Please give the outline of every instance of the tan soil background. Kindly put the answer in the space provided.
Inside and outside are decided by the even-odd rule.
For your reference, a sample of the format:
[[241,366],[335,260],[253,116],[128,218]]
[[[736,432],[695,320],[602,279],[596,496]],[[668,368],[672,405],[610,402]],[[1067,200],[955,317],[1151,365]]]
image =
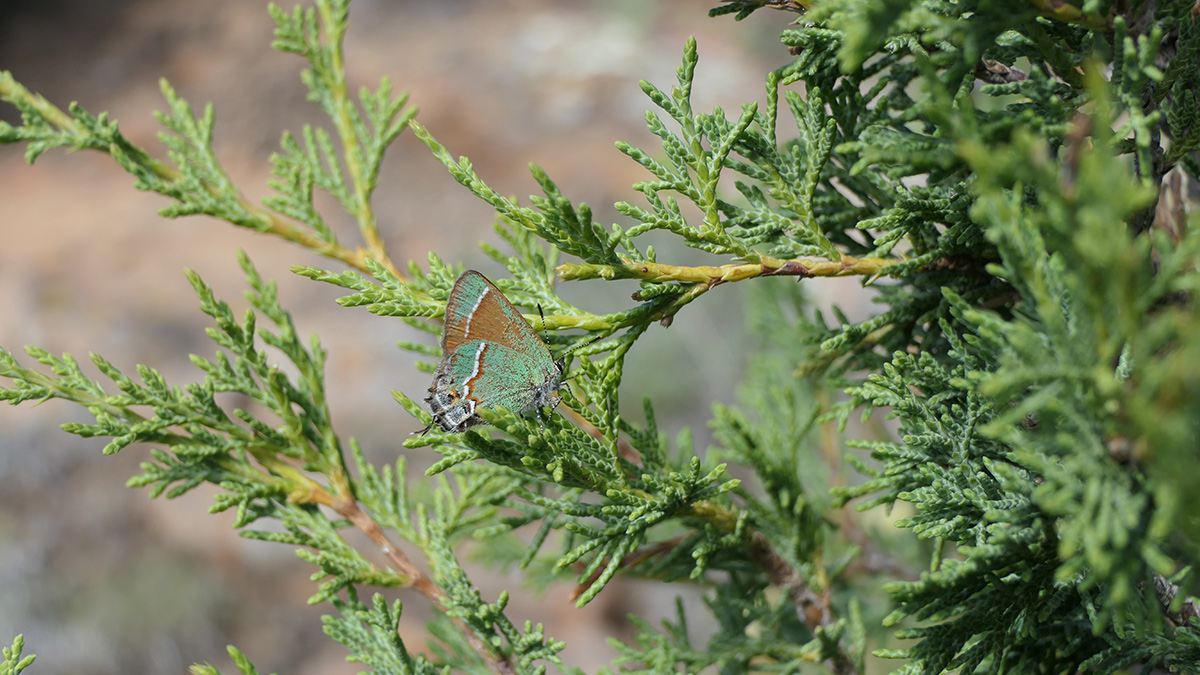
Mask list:
[[[321,635],[320,607],[307,607],[312,569],[285,546],[243,540],[232,531],[230,514],[209,515],[211,488],[168,502],[122,486],[148,452],[143,446],[102,457],[103,439],[80,439],[58,430],[59,423],[92,421],[73,405],[53,401],[40,406],[0,407],[0,643],[22,632],[38,673],[183,673],[190,663],[207,661],[235,673],[223,646],[236,644],[265,672],[297,675],[359,672],[340,646]],[[628,187],[648,174],[613,148],[615,139],[657,149],[644,124],[643,78],[669,90],[687,36],[696,35],[701,53],[695,108],[763,101],[764,75],[791,59],[775,37],[792,16],[763,10],[746,22],[707,18],[710,1],[359,1],[353,5],[346,58],[352,86],[375,86],[383,75],[411,94],[422,121],[454,155],[467,155],[498,192],[523,197],[538,191],[526,168],[531,161],[545,167],[569,197],[593,205],[601,222],[626,222],[610,205],[636,196]],[[376,462],[393,462],[405,437],[418,426],[390,398],[392,388],[418,399],[429,383],[395,342],[423,338],[398,321],[335,305],[338,290],[289,274],[292,263],[341,268],[292,245],[202,217],[169,222],[156,214],[168,201],[133,189],[131,179],[103,154],[52,151],[30,167],[17,146],[0,147],[0,346],[15,352],[28,343],[81,358],[98,351],[131,375],[136,363],[150,364],[179,386],[201,377],[186,355],[214,353],[183,269],[196,269],[239,313],[246,305],[234,251],[245,248],[266,278],[275,280],[303,335],[318,333],[330,354],[327,371],[334,415],[344,440],[356,437]],[[324,122],[299,83],[300,59],[272,51],[267,3],[251,0],[31,1],[0,3],[0,67],[62,108],[75,99],[93,114],[108,110],[131,140],[163,157],[152,112],[165,107],[157,82],[164,77],[199,111],[207,101],[217,108],[217,153],[248,197],[265,197],[270,155],[283,131]],[[725,287],[681,313],[671,330],[652,329],[630,356],[624,403],[638,421],[642,394],[655,398],[661,426],[671,435],[690,425],[703,448],[710,401],[732,402],[742,369],[740,289]],[[374,204],[393,259],[425,265],[428,250],[493,275],[503,272],[474,245],[481,240],[497,245],[491,209],[454,183],[426,149],[406,133],[390,154]],[[605,636],[628,637],[628,613],[657,620],[671,613],[676,589],[619,581],[582,611],[568,601],[569,582],[538,596],[520,587],[518,573],[478,572],[485,599],[510,589],[512,618],[545,622],[548,634],[569,644],[563,658],[592,672],[615,655]],[[635,284],[567,288],[568,296],[596,312],[627,306]],[[405,601],[404,633],[418,650],[428,607],[417,594],[391,591]],[[357,241],[350,220],[326,208],[345,241]],[[431,459],[414,452],[409,469],[416,477]],[[684,250],[674,261],[718,263]],[[4,105],[0,117],[15,123],[12,107]]]

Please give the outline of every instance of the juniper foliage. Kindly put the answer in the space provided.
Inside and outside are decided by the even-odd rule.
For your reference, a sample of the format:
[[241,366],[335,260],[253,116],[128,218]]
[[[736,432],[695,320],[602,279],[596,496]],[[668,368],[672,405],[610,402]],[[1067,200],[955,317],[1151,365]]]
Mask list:
[[[544,626],[507,618],[507,594],[485,601],[458,561],[474,539],[542,584],[572,577],[580,606],[591,601],[618,575],[700,586],[716,630],[698,640],[681,602],[662,628],[640,621],[611,669],[621,672],[861,672],[896,667],[907,673],[1109,673],[1136,667],[1190,673],[1200,668],[1200,613],[1192,599],[1200,511],[1186,495],[1199,478],[1200,330],[1196,308],[1198,244],[1185,207],[1200,148],[1200,39],[1188,1],[1141,3],[727,0],[710,12],[742,19],[765,7],[805,15],[780,34],[795,60],[765,77],[765,103],[697,112],[690,98],[701,49],[689,39],[674,84],[642,82],[657,148],[617,147],[649,174],[617,208],[627,223],[604,225],[534,166],[540,193],[524,205],[493,190],[466,159],[454,157],[385,81],[354,96],[347,90],[342,45],[350,15],[348,0],[319,0],[289,13],[272,6],[277,48],[307,60],[303,81],[331,124],[286,135],[272,162],[275,194],[256,205],[241,195],[212,150],[212,107],[199,115],[164,82],[166,163],[128,141],[111,121],[73,106],[65,113],[0,72],[0,96],[21,112],[21,125],[0,124],[0,141],[25,145],[29,161],[55,147],[106,152],[135,177],[135,186],[173,198],[165,217],[205,214],[298,243],[343,265],[336,270],[296,266],[295,273],[348,290],[340,304],[403,320],[427,336],[401,345],[436,366],[438,323],[459,268],[430,253],[425,268],[391,261],[370,204],[384,151],[409,128],[466,189],[495,208],[505,248],[483,247],[511,276],[496,283],[574,363],[562,415],[536,420],[498,409],[480,413],[490,426],[454,435],[435,430],[405,443],[440,454],[428,497],[415,496],[405,462],[377,468],[334,428],[327,411],[321,343],[301,340],[267,280],[242,256],[253,310],[238,318],[191,274],[217,353],[193,359],[204,381],[173,387],[148,365],[131,378],[97,355],[91,359],[110,383],[89,381],[75,360],[28,347],[37,369],[0,350],[1,397],[13,403],[61,398],[89,409],[96,423],[64,425],[68,433],[109,438],[105,453],[147,443],[154,449],[131,484],[171,498],[207,482],[222,488],[212,510],[235,510],[242,536],[287,543],[319,570],[313,602],[329,603],[326,633],[372,670],[391,673],[572,671]],[[748,288],[752,362],[736,406],[715,406],[710,424],[717,445],[702,452],[645,399],[639,425],[621,403],[624,359],[644,335],[717,287],[737,282]],[[874,289],[880,310],[859,322],[814,311],[801,290],[831,276],[857,276]],[[558,297],[554,281],[638,279],[641,289],[625,310],[595,315]],[[403,643],[396,630],[403,607],[376,592],[402,586],[440,610],[425,648]],[[316,191],[329,193],[358,222],[361,244],[342,244],[312,200]],[[644,237],[655,230],[712,258],[712,267],[663,263]],[[839,442],[853,414],[877,421],[881,410],[896,421],[875,437]],[[379,568],[342,537],[354,527],[388,557]],[[215,395],[233,390],[256,402],[258,413],[218,405]],[[395,401],[424,424],[431,419],[421,404],[398,390]],[[26,666],[18,637],[1,666],[14,673]],[[888,530],[871,526],[869,517],[892,508],[901,516]],[[257,670],[232,646],[229,653],[242,674]]]
[[2,650],[3,661],[0,661],[0,674],[5,675],[17,675],[32,664],[36,658],[32,655],[22,657],[21,653],[24,647],[24,641],[21,636],[17,636],[14,641],[11,647],[7,647]]

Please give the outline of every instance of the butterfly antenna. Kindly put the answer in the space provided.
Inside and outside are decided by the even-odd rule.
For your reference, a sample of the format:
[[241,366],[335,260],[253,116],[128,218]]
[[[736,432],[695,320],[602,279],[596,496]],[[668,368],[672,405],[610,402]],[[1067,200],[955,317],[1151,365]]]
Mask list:
[[[603,338],[610,336],[611,333],[606,334],[602,333],[586,341],[572,347],[562,354],[560,359],[565,362],[566,357],[581,349],[594,343]],[[545,319],[542,307],[540,303],[537,304],[543,328],[543,341],[546,341],[547,333]],[[567,382],[581,374],[577,370],[576,372],[562,379],[562,383]]]
[[563,356],[569,355],[602,339],[611,335],[611,333],[606,335],[602,333],[593,337],[590,339],[577,345],[572,347],[563,354]]
[[[577,351],[611,335],[611,333],[607,334],[608,335],[602,333],[593,337],[592,338],[573,347],[566,351],[562,356],[563,359]],[[562,382],[567,382],[582,374],[580,370],[575,370],[574,372],[563,379]]]

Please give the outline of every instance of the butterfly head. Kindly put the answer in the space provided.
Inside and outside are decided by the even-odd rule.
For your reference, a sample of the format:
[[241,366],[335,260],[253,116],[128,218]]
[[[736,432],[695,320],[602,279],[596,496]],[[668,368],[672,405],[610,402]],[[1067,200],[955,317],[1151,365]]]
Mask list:
[[555,408],[560,404],[562,399],[557,392],[565,387],[567,379],[563,377],[565,363],[565,359],[558,359],[553,362],[557,374],[533,390],[533,406],[537,408]]

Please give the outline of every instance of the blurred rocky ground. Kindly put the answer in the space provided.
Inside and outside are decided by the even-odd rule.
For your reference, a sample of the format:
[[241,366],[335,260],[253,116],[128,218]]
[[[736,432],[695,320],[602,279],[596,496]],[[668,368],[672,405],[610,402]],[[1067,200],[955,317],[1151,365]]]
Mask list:
[[[103,439],[80,439],[58,430],[60,423],[91,421],[70,404],[0,408],[0,643],[23,632],[39,673],[182,673],[190,663],[207,661],[233,673],[223,645],[236,644],[264,671],[296,675],[358,672],[340,647],[321,636],[320,607],[307,607],[312,569],[285,546],[242,540],[231,529],[231,514],[207,514],[214,492],[205,488],[170,502],[122,486],[148,451],[138,446],[103,458]],[[538,192],[527,165],[542,165],[572,199],[593,205],[601,222],[626,222],[610,205],[635,196],[628,187],[647,174],[612,147],[620,139],[653,150],[639,78],[670,88],[686,37],[697,36],[701,57],[694,99],[698,110],[764,100],[764,74],[791,59],[775,38],[791,15],[762,11],[744,23],[708,18],[704,0],[508,0],[359,0],[353,5],[346,59],[352,86],[375,86],[385,75],[421,109],[419,118],[454,155],[467,155],[499,193],[523,196]],[[344,438],[356,437],[376,462],[393,462],[405,437],[419,426],[392,401],[390,389],[421,397],[429,381],[395,342],[422,338],[400,322],[336,306],[337,290],[291,275],[288,265],[337,266],[289,244],[202,217],[169,222],[156,214],[168,201],[133,189],[131,178],[99,153],[51,151],[29,167],[20,148],[0,146],[0,345],[15,352],[28,343],[81,357],[97,351],[128,372],[145,362],[179,385],[201,378],[187,356],[214,352],[183,269],[195,269],[239,312],[246,307],[235,251],[243,248],[279,290],[304,335],[319,333],[330,354],[328,373],[333,412]],[[75,100],[93,113],[108,111],[133,141],[163,156],[153,111],[164,109],[158,79],[165,78],[199,110],[209,101],[216,107],[216,152],[251,199],[266,196],[270,154],[284,131],[324,122],[299,82],[300,59],[272,51],[267,3],[248,0],[8,0],[0,5],[0,68],[62,108]],[[740,290],[729,286],[686,309],[669,330],[653,329],[630,356],[625,399],[638,420],[642,394],[655,399],[661,427],[673,434],[690,425],[704,448],[710,401],[732,402],[742,369]],[[456,184],[420,143],[405,133],[384,168],[375,206],[392,256],[424,266],[428,251],[500,275],[474,243],[498,244],[490,209]],[[653,619],[673,614],[675,589],[621,581],[582,611],[568,601],[569,583],[540,596],[522,590],[516,573],[487,572],[475,564],[485,598],[511,589],[513,618],[545,622],[550,636],[567,641],[566,661],[592,671],[614,654],[605,636],[624,636],[629,612]],[[626,306],[634,283],[565,288],[567,296],[596,312]],[[416,594],[396,593],[405,600],[405,630],[417,646],[427,608]],[[326,213],[354,241],[353,224],[327,206]],[[712,262],[692,251],[677,251],[674,261]],[[431,459],[416,452],[409,467],[419,473]],[[0,105],[0,118],[16,122],[12,108]]]

